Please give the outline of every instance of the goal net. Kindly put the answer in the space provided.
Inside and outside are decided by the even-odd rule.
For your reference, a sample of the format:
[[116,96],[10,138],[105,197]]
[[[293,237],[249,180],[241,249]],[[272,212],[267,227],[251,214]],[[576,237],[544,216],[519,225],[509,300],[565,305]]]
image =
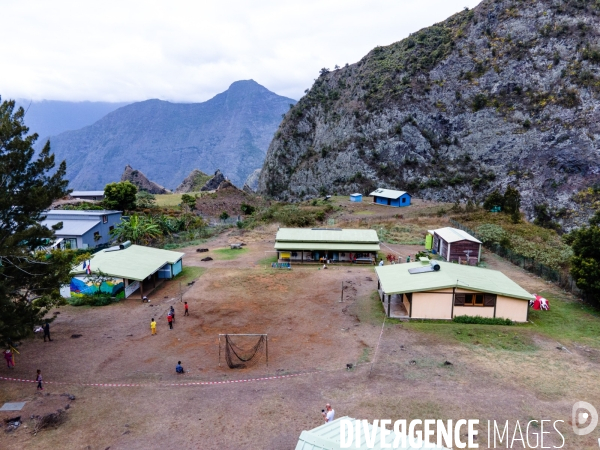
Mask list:
[[224,346],[224,354],[228,367],[233,369],[244,368],[255,364],[260,360],[263,353],[265,354],[267,367],[268,365],[268,339],[267,334],[221,334],[219,337],[219,367],[221,364],[221,347]]

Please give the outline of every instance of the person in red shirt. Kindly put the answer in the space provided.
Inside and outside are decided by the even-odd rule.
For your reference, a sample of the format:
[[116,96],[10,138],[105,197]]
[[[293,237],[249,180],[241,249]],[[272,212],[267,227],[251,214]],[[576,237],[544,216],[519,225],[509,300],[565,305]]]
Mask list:
[[168,314],[167,319],[169,326],[170,329],[173,329],[173,318],[171,314]]
[[188,303],[186,302],[184,302],[184,310],[185,308],[184,316],[189,316],[188,305]]

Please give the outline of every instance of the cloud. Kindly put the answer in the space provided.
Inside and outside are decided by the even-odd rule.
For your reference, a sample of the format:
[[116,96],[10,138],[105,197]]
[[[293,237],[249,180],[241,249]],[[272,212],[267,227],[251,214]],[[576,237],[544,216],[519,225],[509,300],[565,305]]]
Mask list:
[[139,0],[92,2],[57,0],[3,1],[0,34],[0,58],[3,67],[0,77],[0,94],[4,98],[20,98],[64,100],[131,101],[155,98],[176,101],[204,101],[225,90],[233,81],[252,78],[276,93],[298,99],[313,82],[321,68],[356,62],[375,46],[391,44],[422,28],[442,20],[466,6],[475,7],[477,0],[310,0],[290,2],[269,0],[204,2]]

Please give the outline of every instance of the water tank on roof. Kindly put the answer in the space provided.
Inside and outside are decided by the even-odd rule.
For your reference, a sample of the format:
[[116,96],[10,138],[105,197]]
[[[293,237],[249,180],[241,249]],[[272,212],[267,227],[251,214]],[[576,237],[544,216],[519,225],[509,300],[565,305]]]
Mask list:
[[132,245],[131,241],[128,240],[120,244],[119,247],[122,250],[127,248],[131,246]]

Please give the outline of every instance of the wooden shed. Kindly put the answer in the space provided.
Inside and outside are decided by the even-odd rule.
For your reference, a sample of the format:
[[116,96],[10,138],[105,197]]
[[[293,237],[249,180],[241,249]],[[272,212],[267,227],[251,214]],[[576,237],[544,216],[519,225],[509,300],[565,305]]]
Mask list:
[[[433,238],[431,244],[431,248],[427,248],[438,254],[447,261],[452,262],[466,262],[469,264],[474,265],[481,261],[481,249],[482,243],[477,239],[468,233],[462,230],[449,227],[442,228],[428,231]],[[425,241],[430,243],[430,240]]]

